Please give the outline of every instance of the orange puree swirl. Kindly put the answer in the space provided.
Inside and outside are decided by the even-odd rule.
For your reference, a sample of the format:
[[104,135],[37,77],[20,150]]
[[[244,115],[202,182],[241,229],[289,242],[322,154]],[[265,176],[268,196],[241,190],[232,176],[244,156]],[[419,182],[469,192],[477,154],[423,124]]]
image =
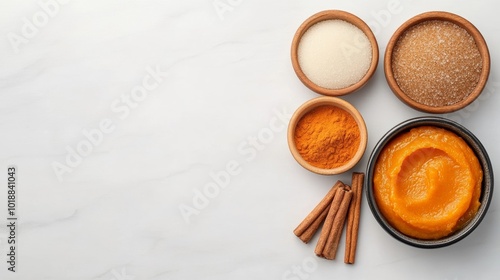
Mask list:
[[390,224],[404,234],[419,239],[438,239],[446,236],[463,227],[474,217],[480,205],[479,201],[483,174],[480,164],[474,153],[464,140],[455,134],[445,129],[429,126],[423,126],[412,129],[408,132],[400,134],[385,146],[378,158],[375,168],[374,183],[374,194],[379,209]]

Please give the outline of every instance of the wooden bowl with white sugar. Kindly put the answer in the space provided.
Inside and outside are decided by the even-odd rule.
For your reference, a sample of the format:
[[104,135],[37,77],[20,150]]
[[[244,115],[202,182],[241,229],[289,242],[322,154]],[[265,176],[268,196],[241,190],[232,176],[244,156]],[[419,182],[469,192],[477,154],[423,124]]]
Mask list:
[[377,67],[379,56],[378,44],[372,31],[364,21],[350,13],[338,10],[326,10],[313,15],[301,24],[294,36],[291,49],[291,56],[293,68],[300,81],[310,89],[320,94],[331,96],[339,96],[351,93],[363,87],[373,75]]

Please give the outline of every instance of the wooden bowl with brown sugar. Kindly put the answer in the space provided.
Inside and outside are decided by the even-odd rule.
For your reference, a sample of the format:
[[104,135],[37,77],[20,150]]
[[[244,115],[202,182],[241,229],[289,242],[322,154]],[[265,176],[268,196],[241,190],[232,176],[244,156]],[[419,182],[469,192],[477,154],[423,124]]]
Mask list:
[[303,22],[296,32],[292,42],[291,51],[292,66],[299,80],[308,88],[318,93],[329,96],[339,96],[354,92],[364,86],[373,75],[377,67],[379,56],[378,44],[374,35],[368,25],[358,17],[348,12],[337,10],[326,10],[313,15]]
[[346,101],[335,97],[323,96],[308,101],[299,107],[293,114],[288,127],[287,137],[289,149],[297,162],[306,169],[315,173],[325,175],[330,175],[339,174],[347,171],[354,167],[360,160],[365,153],[368,138],[366,125],[363,118],[357,109],[352,105]]
[[384,59],[384,72],[389,86],[397,97],[412,108],[429,113],[449,113],[463,108],[473,102],[482,92],[488,79],[490,70],[490,57],[487,45],[482,35],[474,25],[465,19],[455,14],[439,11],[424,13],[411,18],[396,30],[387,46]]

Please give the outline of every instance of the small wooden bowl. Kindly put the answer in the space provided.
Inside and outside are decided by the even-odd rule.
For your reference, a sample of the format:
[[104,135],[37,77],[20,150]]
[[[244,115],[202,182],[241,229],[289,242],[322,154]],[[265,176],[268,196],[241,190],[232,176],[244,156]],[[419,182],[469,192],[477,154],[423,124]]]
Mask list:
[[[291,119],[288,127],[287,136],[288,145],[291,152],[296,161],[304,168],[315,173],[323,175],[330,175],[339,174],[349,170],[357,164],[364,154],[366,148],[368,136],[366,125],[363,118],[357,109],[349,103],[339,98],[323,96],[325,97],[319,97],[308,101],[299,107],[294,113]],[[351,114],[355,120],[360,130],[360,143],[357,151],[351,160],[345,164],[336,168],[328,169],[320,168],[312,165],[302,158],[295,144],[294,137],[295,139],[295,132],[297,124],[304,115],[315,108],[323,105],[334,106],[342,109]]]
[[[490,68],[490,57],[487,45],[483,37],[477,28],[471,23],[465,19],[455,14],[439,11],[433,11],[420,14],[410,19],[401,25],[395,32],[388,43],[385,54],[384,61],[384,72],[389,86],[395,95],[402,101],[411,107],[417,110],[429,113],[449,113],[463,108],[473,102],[481,93],[485,86],[489,76]],[[482,70],[480,75],[480,79],[476,87],[470,95],[462,100],[452,105],[436,107],[430,106],[417,102],[409,97],[399,86],[394,76],[392,65],[392,58],[394,49],[400,37],[410,28],[420,23],[432,20],[438,20],[451,22],[465,29],[474,39],[477,47],[482,58]]]
[[[336,10],[327,10],[315,14],[310,17],[304,22],[300,26],[296,32],[293,39],[291,49],[291,58],[294,71],[302,83],[310,89],[320,94],[331,96],[342,96],[353,92],[361,88],[373,75],[377,67],[379,57],[379,53],[377,41],[369,26],[362,20],[353,14],[344,11]],[[361,80],[354,84],[345,88],[337,89],[330,89],[319,86],[306,77],[300,66],[298,59],[298,47],[303,34],[313,25],[321,21],[334,19],[343,20],[352,24],[364,32],[370,42],[372,49],[372,58],[370,66],[366,74]]]

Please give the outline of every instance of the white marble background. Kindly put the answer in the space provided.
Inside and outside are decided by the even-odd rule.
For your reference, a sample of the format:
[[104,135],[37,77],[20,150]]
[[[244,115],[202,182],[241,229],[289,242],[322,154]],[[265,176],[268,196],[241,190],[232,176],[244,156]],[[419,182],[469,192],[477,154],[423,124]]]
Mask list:
[[[314,257],[315,238],[310,245],[303,244],[291,232],[337,179],[349,180],[351,175],[321,176],[305,171],[293,159],[286,144],[286,127],[291,113],[305,101],[318,96],[303,86],[295,76],[290,63],[289,48],[295,30],[310,15],[325,9],[342,9],[356,14],[371,25],[379,43],[381,58],[376,75],[365,88],[345,98],[360,110],[368,124],[369,140],[367,152],[355,170],[364,172],[370,151],[382,135],[399,122],[421,114],[404,105],[390,92],[383,74],[382,59],[386,44],[397,27],[416,14],[432,10],[444,10],[460,14],[476,25],[488,42],[492,59],[492,70],[487,88],[479,100],[462,111],[445,116],[461,122],[475,133],[489,151],[496,174],[500,165],[499,130],[496,123],[500,117],[499,38],[500,22],[495,1],[409,1],[399,0],[362,1],[236,0],[148,1],[48,0],[14,1],[0,0],[0,192],[0,279],[100,279],[105,280],[164,279],[497,279],[500,256],[498,191],[483,223],[466,239],[450,247],[432,250],[417,249],[395,241],[377,225],[364,198],[356,265],[343,264],[343,241],[339,251],[339,261],[328,261]],[[16,274],[7,270],[7,165],[18,166],[18,238]]]

